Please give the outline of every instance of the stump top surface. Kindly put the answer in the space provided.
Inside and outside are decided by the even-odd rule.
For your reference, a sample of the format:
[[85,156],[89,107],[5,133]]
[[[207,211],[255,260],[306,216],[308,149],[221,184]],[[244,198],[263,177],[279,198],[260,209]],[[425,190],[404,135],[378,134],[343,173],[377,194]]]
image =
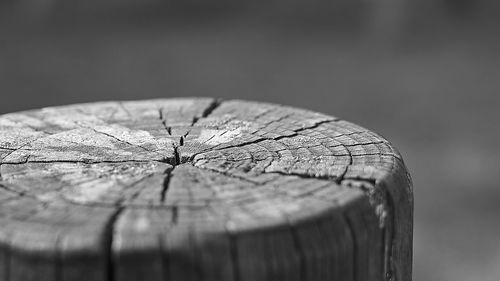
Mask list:
[[[330,116],[305,110],[270,104],[241,101],[218,101],[211,99],[165,99],[159,100],[81,104],[8,114],[0,116],[0,147],[2,195],[10,200],[21,199],[48,206],[100,206],[115,209],[120,206],[135,208],[168,208],[209,209],[214,212],[237,208],[246,222],[254,215],[262,221],[260,217],[283,220],[283,215],[273,207],[280,206],[290,212],[306,213],[304,206],[317,208],[313,212],[332,207],[332,202],[324,202],[322,192],[338,193],[339,204],[345,204],[353,197],[360,195],[358,190],[344,187],[340,183],[349,179],[374,182],[386,176],[399,156],[387,141],[366,129]],[[272,207],[267,212],[265,206]]]
[[[404,169],[399,154],[384,138],[357,125],[323,114],[279,105],[233,100],[221,101],[208,98],[168,99],[80,104],[0,115],[0,203],[1,241],[21,253],[32,253],[72,252],[99,253],[103,251],[122,252],[153,248],[158,243],[157,234],[178,232],[189,237],[176,240],[175,245],[191,244],[186,239],[203,240],[215,233],[244,233],[286,227],[293,223],[313,221],[324,216],[369,201],[382,227],[386,216],[385,192],[378,184]],[[169,234],[170,240],[177,235]]]

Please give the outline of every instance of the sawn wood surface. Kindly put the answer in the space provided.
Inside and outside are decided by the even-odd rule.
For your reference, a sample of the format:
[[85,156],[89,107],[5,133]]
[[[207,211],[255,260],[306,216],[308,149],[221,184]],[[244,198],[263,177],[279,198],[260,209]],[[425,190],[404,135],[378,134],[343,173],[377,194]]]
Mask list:
[[411,272],[413,207],[411,181],[400,155],[388,141],[367,129],[331,116],[291,107],[246,101],[195,98],[95,103],[55,107],[2,115],[0,121],[0,281],[122,281],[144,280],[199,281],[411,281]]

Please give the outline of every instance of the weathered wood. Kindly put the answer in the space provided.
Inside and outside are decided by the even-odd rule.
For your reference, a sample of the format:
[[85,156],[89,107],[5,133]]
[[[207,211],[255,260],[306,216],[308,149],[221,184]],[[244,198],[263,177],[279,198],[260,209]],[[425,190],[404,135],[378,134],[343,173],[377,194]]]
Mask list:
[[95,281],[167,280],[218,281],[292,281],[340,281],[411,280],[412,226],[412,193],[410,179],[400,155],[385,139],[357,125],[326,115],[284,106],[242,101],[223,101],[199,98],[97,103],[48,108],[0,116],[0,280],[11,281],[49,280],[64,281],[90,280]]

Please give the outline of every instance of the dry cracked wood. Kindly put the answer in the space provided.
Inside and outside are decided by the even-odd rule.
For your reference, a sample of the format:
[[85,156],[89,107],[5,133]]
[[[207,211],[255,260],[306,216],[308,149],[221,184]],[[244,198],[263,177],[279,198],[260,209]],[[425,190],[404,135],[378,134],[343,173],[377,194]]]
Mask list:
[[400,155],[385,139],[357,125],[326,115],[289,107],[261,103],[207,99],[165,99],[159,100],[83,104],[0,115],[0,281],[77,281],[81,280],[100,281],[162,280],[183,281],[293,281],[338,281],[411,280],[412,198],[411,183]]

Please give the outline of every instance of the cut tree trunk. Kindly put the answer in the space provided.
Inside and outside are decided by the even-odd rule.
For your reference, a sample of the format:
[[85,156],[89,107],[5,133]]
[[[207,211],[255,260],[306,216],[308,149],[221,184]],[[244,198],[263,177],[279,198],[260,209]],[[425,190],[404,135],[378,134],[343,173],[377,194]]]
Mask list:
[[105,281],[157,280],[188,281],[294,281],[342,281],[411,280],[412,234],[412,198],[411,181],[400,155],[385,139],[357,125],[326,115],[305,110],[263,103],[198,98],[96,103],[47,108],[0,116],[0,281]]

